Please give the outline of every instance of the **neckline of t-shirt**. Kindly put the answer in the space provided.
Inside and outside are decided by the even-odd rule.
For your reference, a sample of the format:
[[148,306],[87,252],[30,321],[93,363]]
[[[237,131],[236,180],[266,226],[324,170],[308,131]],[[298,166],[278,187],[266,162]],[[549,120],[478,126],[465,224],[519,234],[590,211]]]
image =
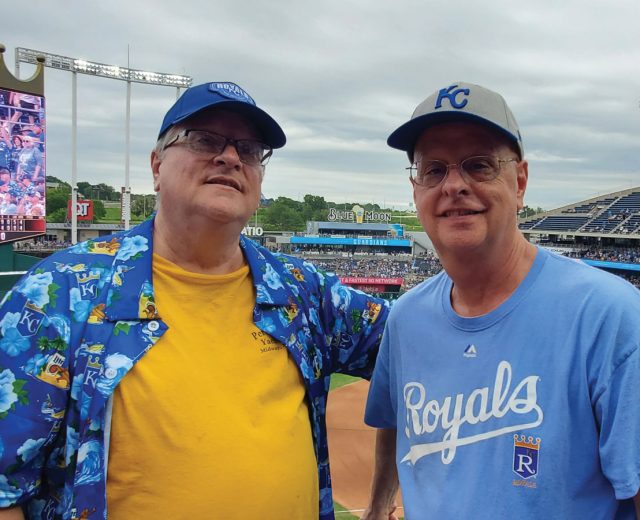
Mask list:
[[220,274],[211,274],[191,272],[185,269],[157,253],[153,253],[153,270],[165,275],[170,274],[174,277],[176,276],[191,283],[210,284],[222,284],[245,278],[249,273],[249,266],[245,263],[238,269],[230,273]]
[[504,318],[516,308],[525,297],[534,284],[540,273],[549,255],[550,254],[538,246],[534,261],[529,271],[524,279],[509,298],[494,310],[486,314],[475,317],[464,317],[455,312],[451,304],[450,296],[453,285],[451,278],[446,277],[442,293],[442,304],[444,312],[451,324],[459,329],[467,331],[477,331],[485,329],[493,325]]

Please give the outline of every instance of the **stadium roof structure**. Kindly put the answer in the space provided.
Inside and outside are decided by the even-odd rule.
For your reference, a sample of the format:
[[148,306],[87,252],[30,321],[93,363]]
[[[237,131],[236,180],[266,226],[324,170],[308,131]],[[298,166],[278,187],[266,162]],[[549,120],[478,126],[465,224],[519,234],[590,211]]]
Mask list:
[[371,231],[388,231],[390,228],[390,224],[386,223],[364,223],[360,224],[353,222],[319,222],[317,224],[319,229],[344,230]]
[[526,235],[543,235],[591,237],[619,239],[640,240],[640,187],[637,187],[596,197],[546,212],[519,219],[519,229]]

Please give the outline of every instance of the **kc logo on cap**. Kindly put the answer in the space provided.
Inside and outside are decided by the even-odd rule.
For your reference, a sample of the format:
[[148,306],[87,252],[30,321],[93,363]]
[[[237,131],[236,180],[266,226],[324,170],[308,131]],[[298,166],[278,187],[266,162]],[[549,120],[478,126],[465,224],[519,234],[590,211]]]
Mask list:
[[494,130],[500,132],[518,147],[521,159],[524,155],[524,151],[517,123],[505,100],[500,94],[478,85],[464,82],[456,82],[447,87],[435,91],[416,107],[410,119],[394,131],[389,137],[387,142],[391,147],[406,151],[411,162],[413,162],[413,150],[418,139],[427,128],[444,123],[465,121],[485,125]]
[[256,105],[256,103],[250,95],[240,87],[234,83],[230,82],[215,82],[209,84],[209,90],[224,97]]
[[455,84],[440,90],[437,97],[436,103],[434,108],[437,109],[442,108],[442,103],[446,98],[451,106],[452,107],[458,109],[464,108],[468,102],[466,98],[459,100],[456,98],[460,95],[469,96],[471,90],[467,88],[456,88],[459,86]]

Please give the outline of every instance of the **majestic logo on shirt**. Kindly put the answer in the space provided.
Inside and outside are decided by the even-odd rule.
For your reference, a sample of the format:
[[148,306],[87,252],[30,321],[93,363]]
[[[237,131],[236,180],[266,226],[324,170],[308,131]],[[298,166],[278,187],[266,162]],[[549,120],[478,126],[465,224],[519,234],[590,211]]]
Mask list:
[[524,479],[528,479],[537,475],[538,471],[538,465],[541,439],[528,436],[528,442],[524,434],[520,437],[516,434],[514,437],[513,471],[519,476]]
[[463,355],[464,357],[471,358],[475,358],[477,355],[477,350],[475,345],[471,344],[469,344],[465,349]]
[[[543,420],[543,411],[537,403],[537,384],[540,378],[535,375],[525,377],[512,388],[512,367],[506,360],[499,363],[493,388],[486,387],[474,389],[468,396],[461,394],[446,397],[440,402],[436,400],[427,400],[427,393],[424,386],[416,381],[405,384],[403,393],[406,412],[406,422],[405,433],[408,438],[425,434],[433,434],[439,429],[444,431],[441,441],[414,444],[401,461],[414,464],[423,457],[440,451],[443,464],[450,464],[454,459],[458,447],[475,443],[518,431],[539,426]],[[465,431],[473,430],[475,424],[490,422],[493,429],[466,436],[460,436],[461,427],[466,426]]]

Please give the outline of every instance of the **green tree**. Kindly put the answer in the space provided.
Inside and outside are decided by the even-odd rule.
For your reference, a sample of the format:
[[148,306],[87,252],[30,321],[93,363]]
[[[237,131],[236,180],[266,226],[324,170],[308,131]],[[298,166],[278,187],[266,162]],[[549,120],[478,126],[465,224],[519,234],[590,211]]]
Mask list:
[[98,200],[93,200],[93,222],[97,222],[96,221],[105,217],[106,213],[105,207],[102,201]]
[[528,206],[524,206],[518,213],[518,217],[522,218],[526,218],[533,215],[544,212],[544,209],[540,207],[535,208],[535,209]]
[[120,196],[119,192],[116,192],[114,188],[103,183],[96,184],[92,187],[97,191],[97,195],[99,200],[116,201],[120,200]]
[[46,217],[48,222],[62,223],[66,221],[67,214],[67,210],[65,206],[65,208],[61,208],[57,209],[50,213],[48,211]]
[[263,221],[266,228],[274,230],[289,231],[300,231],[304,230],[305,220],[303,213],[303,205],[299,202],[286,197],[278,197],[269,207],[265,209],[264,214]]
[[70,191],[70,185],[66,182],[61,180],[54,176],[53,175],[47,174],[47,182],[61,184],[59,185],[64,186],[67,187]]
[[90,183],[83,181],[79,182],[77,182],[77,186],[79,193],[83,195],[86,198],[92,198],[92,186]]
[[154,209],[156,198],[155,194],[147,194],[145,195],[132,195],[131,210],[132,214],[144,219],[149,216]]
[[306,220],[325,220],[327,215],[327,203],[323,197],[309,194],[304,195],[303,214]]
[[[46,213],[48,217],[58,210],[63,209],[66,215],[68,201],[70,198],[70,190],[66,187],[62,187],[58,188],[51,188],[46,190]],[[58,223],[60,220],[56,220]]]

